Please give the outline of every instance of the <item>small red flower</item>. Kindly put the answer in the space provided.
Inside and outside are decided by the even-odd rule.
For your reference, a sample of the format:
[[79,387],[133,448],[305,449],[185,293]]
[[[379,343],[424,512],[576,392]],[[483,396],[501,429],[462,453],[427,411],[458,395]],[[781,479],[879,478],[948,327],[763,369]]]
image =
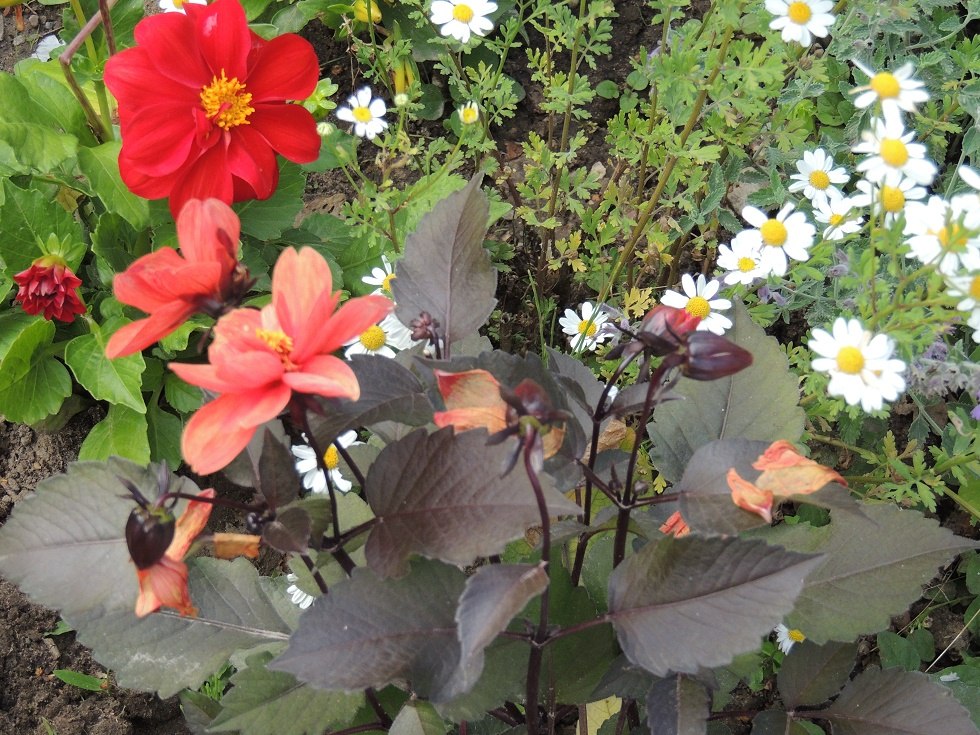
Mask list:
[[166,247],[141,257],[115,278],[113,284],[115,296],[119,301],[147,312],[151,316],[126,325],[112,335],[106,349],[107,357],[114,358],[134,354],[154,343],[174,330],[196,312],[202,311],[211,313],[233,297],[242,285],[244,271],[239,266],[237,259],[240,225],[238,217],[227,205],[216,199],[188,201],[177,218],[177,234],[181,253]]
[[68,323],[74,322],[75,315],[84,313],[86,309],[75,290],[83,283],[71,270],[63,259],[54,255],[47,255],[34,260],[29,268],[13,276],[13,280],[19,287],[16,300],[21,303],[25,312],[31,315],[42,314],[47,321],[54,319]]
[[300,105],[287,104],[287,100],[304,100],[313,92],[319,77],[318,61],[310,43],[294,34],[285,34],[267,42],[250,30],[239,0],[217,0],[209,5],[184,4],[185,13],[156,14],[141,21],[135,28],[136,46],[116,54],[106,64],[104,80],[118,101],[123,146],[119,158],[121,177],[133,192],[150,200],[170,196],[170,208],[175,218],[188,199],[214,197],[226,203],[272,196],[278,181],[276,154],[302,164],[316,159],[321,145],[312,115]]

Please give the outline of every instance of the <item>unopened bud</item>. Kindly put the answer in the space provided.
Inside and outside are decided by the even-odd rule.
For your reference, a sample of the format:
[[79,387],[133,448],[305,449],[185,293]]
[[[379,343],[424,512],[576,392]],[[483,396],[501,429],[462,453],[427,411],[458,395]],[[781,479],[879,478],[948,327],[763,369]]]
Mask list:
[[680,370],[686,377],[696,380],[712,380],[728,376],[738,372],[752,364],[752,354],[724,337],[708,332],[701,331],[687,336],[684,358],[680,365]]
[[174,536],[175,522],[173,515],[163,508],[155,508],[151,510],[136,508],[131,513],[126,525],[125,536],[130,555],[138,569],[146,569],[154,565],[164,556]]

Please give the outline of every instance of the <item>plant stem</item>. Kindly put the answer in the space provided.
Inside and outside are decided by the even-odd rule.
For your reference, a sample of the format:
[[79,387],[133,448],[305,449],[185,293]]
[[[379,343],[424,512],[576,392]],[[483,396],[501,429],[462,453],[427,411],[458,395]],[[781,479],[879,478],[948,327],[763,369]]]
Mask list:
[[526,711],[525,715],[528,735],[539,735],[538,706],[541,667],[543,656],[543,646],[548,639],[549,604],[550,598],[550,560],[551,540],[549,511],[533,460],[536,445],[539,441],[537,430],[530,429],[522,438],[524,445],[524,465],[536,499],[542,526],[542,541],[541,564],[549,578],[549,583],[541,594],[541,598],[538,627],[531,642],[526,683]]
[[366,688],[365,695],[368,701],[385,730],[390,727],[392,723],[391,718],[384,709],[379,700],[377,694],[373,688]]
[[328,594],[328,587],[319,569],[308,554],[304,553],[298,555],[316,582],[318,587],[323,595]]

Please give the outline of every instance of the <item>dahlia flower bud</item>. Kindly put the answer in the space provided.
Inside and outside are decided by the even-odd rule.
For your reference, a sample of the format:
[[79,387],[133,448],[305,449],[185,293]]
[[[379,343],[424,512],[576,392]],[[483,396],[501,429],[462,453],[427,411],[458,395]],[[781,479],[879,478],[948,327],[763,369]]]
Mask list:
[[29,268],[13,276],[13,280],[19,287],[16,300],[21,303],[25,312],[32,315],[41,314],[48,320],[56,319],[68,323],[74,322],[75,315],[84,313],[86,309],[75,290],[83,283],[71,270],[64,259],[56,255],[46,255],[34,260]]

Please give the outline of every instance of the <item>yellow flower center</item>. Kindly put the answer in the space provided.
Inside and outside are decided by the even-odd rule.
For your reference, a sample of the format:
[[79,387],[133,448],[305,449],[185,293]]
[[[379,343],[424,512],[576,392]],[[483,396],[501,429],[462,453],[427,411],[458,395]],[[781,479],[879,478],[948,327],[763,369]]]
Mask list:
[[838,214],[832,214],[829,219],[829,224],[832,226],[836,226],[840,224],[844,219],[844,215]]
[[769,219],[761,226],[760,231],[763,241],[767,246],[779,247],[783,246],[787,239],[788,231],[783,223],[775,219]]
[[856,374],[860,373],[864,366],[864,358],[859,348],[851,346],[844,346],[839,351],[836,360],[838,369],[843,373],[852,374]]
[[336,470],[339,465],[339,454],[335,445],[331,444],[324,453],[323,458],[324,465],[328,471]]
[[461,122],[465,125],[470,125],[475,123],[479,118],[479,113],[478,108],[471,106],[464,106],[461,111]]
[[180,10],[187,1],[188,0],[173,0],[173,4],[176,9]]
[[806,638],[805,634],[801,631],[797,629],[789,629],[787,632],[787,637],[796,643],[800,643],[805,642]]
[[453,18],[457,21],[468,24],[474,18],[474,12],[470,6],[462,3],[455,5],[453,12]]
[[810,185],[817,189],[822,190],[826,189],[830,184],[830,180],[828,174],[822,170],[816,170],[810,173],[809,180]]
[[956,223],[953,223],[948,226],[941,229],[936,235],[942,248],[947,251],[962,252],[966,250],[969,239],[965,230]]
[[880,154],[885,163],[892,167],[899,168],[905,165],[909,158],[908,150],[904,143],[899,139],[894,139],[886,138],[881,140],[880,149]]
[[975,300],[980,301],[980,275],[972,277],[971,283],[969,289],[969,295]]
[[739,259],[737,264],[740,271],[744,272],[748,272],[754,269],[756,265],[755,260],[751,258],[747,257],[743,257]]
[[689,299],[685,307],[686,311],[693,316],[703,319],[708,316],[711,310],[709,303],[703,296],[696,296]]
[[806,24],[810,20],[812,13],[810,6],[805,2],[798,1],[789,4],[787,14],[791,21],[800,25]]
[[292,370],[298,367],[290,360],[290,354],[293,348],[293,339],[281,331],[258,328],[255,333],[258,338],[268,346],[271,350],[277,354],[282,362],[285,369]]
[[905,203],[905,196],[902,190],[896,187],[886,185],[881,188],[880,196],[881,198],[881,204],[884,211],[890,213],[896,213],[903,210]]
[[391,293],[391,283],[396,277],[394,273],[385,276],[382,282],[381,287],[385,292]]
[[213,77],[212,83],[202,88],[200,95],[201,104],[208,118],[216,125],[226,130],[244,124],[249,124],[248,117],[255,110],[250,105],[252,94],[244,91],[246,86],[235,77],[228,79],[222,68],[220,80],[217,76]]
[[581,320],[578,325],[577,330],[579,334],[585,334],[587,337],[591,337],[597,333],[597,326],[594,322],[590,324],[588,320]]
[[374,118],[368,107],[360,106],[352,108],[352,114],[355,120],[360,123],[368,123]]
[[900,84],[894,75],[888,72],[880,72],[873,77],[870,82],[871,89],[882,99],[899,97],[901,89]]
[[375,325],[370,327],[360,335],[359,340],[362,345],[369,351],[378,351],[385,345],[387,338],[385,331],[379,325]]

